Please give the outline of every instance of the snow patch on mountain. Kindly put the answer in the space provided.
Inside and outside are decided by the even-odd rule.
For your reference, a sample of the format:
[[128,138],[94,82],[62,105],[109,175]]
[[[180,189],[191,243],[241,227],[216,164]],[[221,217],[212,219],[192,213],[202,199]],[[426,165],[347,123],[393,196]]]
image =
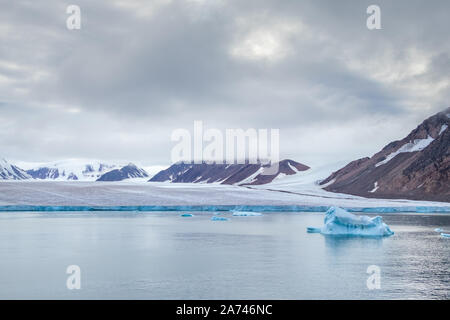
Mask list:
[[427,135],[429,136],[425,139],[416,139],[413,141],[405,144],[396,151],[386,156],[386,159],[375,164],[375,168],[376,167],[383,165],[387,163],[400,153],[413,152],[420,151],[426,148],[429,144],[433,142],[434,140],[431,136]]
[[374,184],[374,188],[368,192],[372,193],[376,192],[379,187],[378,184],[378,182],[375,182]]
[[264,172],[264,167],[261,167],[255,172],[251,175],[238,183],[241,184],[250,184],[254,182],[255,181],[257,176]]

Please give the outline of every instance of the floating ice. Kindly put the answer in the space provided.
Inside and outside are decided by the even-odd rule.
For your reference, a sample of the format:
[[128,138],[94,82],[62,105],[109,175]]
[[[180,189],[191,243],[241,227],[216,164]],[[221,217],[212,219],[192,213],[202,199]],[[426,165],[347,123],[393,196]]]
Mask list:
[[439,233],[443,232],[443,229],[439,228],[435,228],[437,229],[434,229],[434,231]]
[[192,217],[195,215],[186,213],[184,214],[179,215],[182,217]]
[[341,208],[331,207],[326,213],[324,221],[324,226],[320,229],[311,227],[306,230],[310,233],[317,233],[319,232],[325,235],[341,235],[364,236],[390,236],[394,234],[386,224],[385,224],[380,216],[372,218],[367,216],[357,216],[348,212]]
[[321,233],[322,230],[320,229],[322,228],[308,227],[307,230],[308,233]]
[[234,211],[232,215],[235,216],[262,216],[262,214],[258,212],[241,211]]
[[450,238],[450,234],[442,233],[441,232],[441,236],[445,238]]
[[229,219],[224,217],[214,216],[210,219],[213,221],[228,221]]

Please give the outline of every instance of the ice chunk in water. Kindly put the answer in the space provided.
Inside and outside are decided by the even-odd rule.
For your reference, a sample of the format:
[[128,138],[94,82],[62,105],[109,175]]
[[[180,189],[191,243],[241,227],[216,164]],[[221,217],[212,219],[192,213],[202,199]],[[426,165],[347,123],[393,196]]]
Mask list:
[[218,216],[214,216],[210,219],[213,221],[228,221],[229,219],[224,217]]
[[256,212],[239,211],[234,211],[233,214],[233,216],[262,216],[262,213]]
[[193,214],[185,213],[186,214],[182,214],[179,216],[184,217],[193,217],[194,215]]
[[[374,217],[373,218],[366,216],[358,216],[350,213],[341,208],[336,207],[332,207],[325,213],[324,226],[320,229],[320,233],[327,235],[342,235],[365,236],[390,236],[394,234],[386,224],[385,224],[380,216]],[[317,228],[308,228],[308,232],[317,232]]]
[[307,230],[308,233],[321,233],[321,228],[308,227]]
[[445,238],[450,238],[450,234],[442,233],[441,232],[441,236]]
[[443,232],[443,229],[439,228],[435,228],[437,229],[434,229],[434,231],[439,233]]

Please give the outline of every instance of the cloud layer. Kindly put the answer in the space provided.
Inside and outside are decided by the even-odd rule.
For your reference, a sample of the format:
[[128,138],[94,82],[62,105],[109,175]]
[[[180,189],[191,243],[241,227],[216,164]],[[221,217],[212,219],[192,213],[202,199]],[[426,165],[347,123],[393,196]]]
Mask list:
[[81,30],[69,31],[66,27],[66,8],[70,3],[46,1],[1,1],[0,24],[0,144],[3,157],[32,161],[47,161],[73,157],[136,160],[146,164],[169,164],[171,147],[170,134],[176,128],[192,129],[194,120],[202,120],[209,128],[280,128],[281,156],[312,164],[370,155],[392,140],[401,138],[426,117],[449,106],[450,44],[448,40],[450,2],[446,1],[380,1],[382,29],[370,31],[366,27],[368,1],[165,0],[132,0],[76,1],[81,9]]

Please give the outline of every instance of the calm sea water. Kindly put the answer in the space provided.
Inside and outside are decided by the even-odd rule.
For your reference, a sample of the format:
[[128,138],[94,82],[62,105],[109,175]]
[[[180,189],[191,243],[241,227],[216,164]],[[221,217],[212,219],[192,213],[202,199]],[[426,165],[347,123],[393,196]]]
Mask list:
[[[306,234],[306,226],[322,226],[323,213],[268,213],[261,217],[233,217],[228,221],[210,221],[212,213],[196,213],[192,218],[180,217],[180,213],[170,212],[143,213],[133,212],[85,213],[79,212],[33,213],[17,213],[0,213],[0,298],[5,299],[225,299],[450,299],[450,239],[441,238],[433,229],[439,227],[450,230],[450,215],[389,214],[382,217],[395,233],[392,237],[382,239],[346,238],[326,237],[319,234]],[[70,265],[78,265],[81,269],[81,290],[68,290],[66,268]],[[369,290],[366,285],[367,269],[371,265],[378,265],[381,271],[381,290]]]

